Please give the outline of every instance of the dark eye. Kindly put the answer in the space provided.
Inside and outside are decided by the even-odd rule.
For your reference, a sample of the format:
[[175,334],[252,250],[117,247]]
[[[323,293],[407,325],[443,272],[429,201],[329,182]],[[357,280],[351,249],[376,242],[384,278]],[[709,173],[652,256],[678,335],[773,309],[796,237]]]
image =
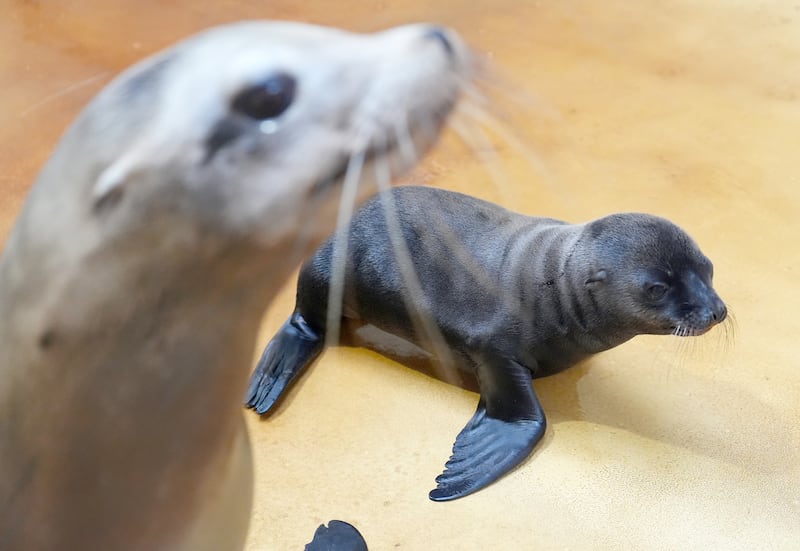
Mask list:
[[253,119],[262,120],[274,118],[282,114],[291,104],[295,96],[296,82],[293,77],[285,73],[275,73],[264,81],[240,91],[234,98],[231,105],[232,109]]
[[646,291],[648,298],[654,301],[658,301],[664,297],[669,289],[668,285],[661,283],[654,283],[650,284],[646,287]]

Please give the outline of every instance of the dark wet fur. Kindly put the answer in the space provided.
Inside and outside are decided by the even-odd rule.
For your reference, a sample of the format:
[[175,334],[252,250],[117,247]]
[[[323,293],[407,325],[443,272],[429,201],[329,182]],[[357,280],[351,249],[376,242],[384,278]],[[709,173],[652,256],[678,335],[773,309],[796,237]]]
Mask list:
[[[451,457],[430,496],[433,500],[449,500],[468,495],[498,479],[528,456],[545,432],[546,420],[530,379],[556,373],[592,354],[613,348],[639,334],[671,334],[684,326],[686,335],[699,335],[726,318],[726,307],[712,288],[712,265],[686,233],[667,220],[644,214],[615,214],[587,224],[573,225],[553,219],[527,217],[462,194],[409,185],[391,191],[403,239],[422,289],[421,296],[411,294],[390,239],[384,208],[379,198],[369,201],[351,220],[342,311],[342,327],[349,331],[368,324],[411,343],[438,360],[436,339],[420,329],[417,317],[424,316],[435,324],[451,358],[442,363],[451,370],[453,366],[476,375],[481,396],[477,411],[456,439]],[[295,312],[269,345],[253,376],[246,404],[261,413],[269,411],[288,385],[321,351],[325,335],[334,240],[324,244],[300,271]],[[471,253],[466,266],[454,251],[458,246]]]

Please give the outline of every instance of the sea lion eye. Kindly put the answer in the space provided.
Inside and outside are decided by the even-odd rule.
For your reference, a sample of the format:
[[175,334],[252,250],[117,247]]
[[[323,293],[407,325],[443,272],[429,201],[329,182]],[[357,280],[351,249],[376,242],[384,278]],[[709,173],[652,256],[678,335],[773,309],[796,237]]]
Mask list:
[[666,294],[669,288],[666,284],[660,283],[655,283],[647,285],[646,290],[649,300],[657,301],[663,298]]
[[292,103],[295,95],[296,87],[296,80],[288,74],[279,71],[257,84],[248,87],[239,92],[234,98],[231,104],[232,109],[251,118],[258,120],[265,120],[274,118],[282,114]]

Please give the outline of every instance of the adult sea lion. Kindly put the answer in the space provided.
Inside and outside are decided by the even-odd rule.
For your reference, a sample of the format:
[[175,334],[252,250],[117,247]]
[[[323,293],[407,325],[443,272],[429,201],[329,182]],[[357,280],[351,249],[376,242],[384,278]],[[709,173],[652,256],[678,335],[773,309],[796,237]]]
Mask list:
[[[351,221],[342,310],[346,329],[368,325],[400,338],[436,357],[444,346],[449,362],[475,373],[481,394],[477,411],[456,439],[452,455],[429,498],[438,501],[451,500],[476,492],[504,474],[528,456],[545,432],[545,417],[530,380],[562,371],[583,358],[614,347],[640,334],[701,335],[726,318],[726,307],[712,287],[712,264],[687,234],[668,220],[645,214],[615,214],[577,226],[553,219],[528,217],[462,194],[422,187],[400,187],[367,202]],[[269,411],[290,383],[323,350],[334,244],[328,240],[300,270],[295,311],[266,348],[251,379],[246,404],[261,414]],[[392,238],[393,230],[406,245],[410,265],[404,268]],[[419,321],[422,316],[438,327],[440,344]]]
[[261,314],[296,263],[332,229],[336,202],[344,179],[371,193],[377,171],[395,177],[407,169],[434,142],[470,71],[466,49],[453,31],[430,25],[412,25],[367,35],[287,22],[247,22],[216,28],[189,39],[128,69],[93,100],[64,136],[31,191],[0,259],[0,548],[6,550],[236,550],[243,546],[251,508],[252,479],[250,450],[240,407]]

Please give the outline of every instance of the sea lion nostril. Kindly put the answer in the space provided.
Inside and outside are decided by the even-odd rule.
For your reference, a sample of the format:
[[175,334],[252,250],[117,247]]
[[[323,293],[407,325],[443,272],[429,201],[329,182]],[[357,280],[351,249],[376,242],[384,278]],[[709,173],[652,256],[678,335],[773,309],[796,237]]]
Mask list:
[[727,309],[725,304],[719,298],[714,298],[708,308],[708,317],[716,323],[723,322],[727,315]]
[[447,35],[447,32],[441,27],[435,26],[430,28],[425,32],[425,37],[439,41],[442,45],[449,56],[454,55],[454,51],[453,46],[450,40]]
[[722,301],[718,301],[715,305],[713,312],[713,317],[716,322],[721,322],[725,320],[727,316],[727,308]]

